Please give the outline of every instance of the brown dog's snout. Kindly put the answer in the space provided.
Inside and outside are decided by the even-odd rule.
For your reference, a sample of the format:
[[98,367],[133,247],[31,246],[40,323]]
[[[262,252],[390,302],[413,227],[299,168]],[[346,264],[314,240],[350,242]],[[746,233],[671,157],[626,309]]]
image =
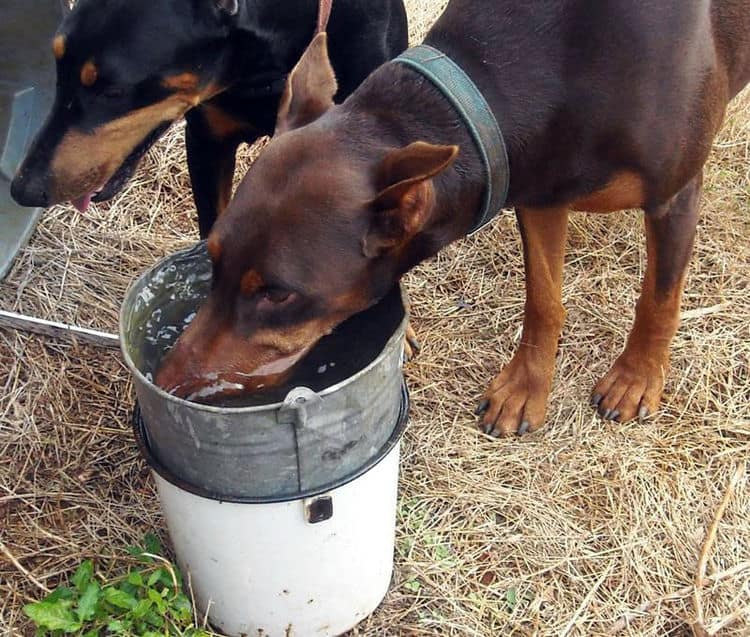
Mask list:
[[185,364],[184,353],[179,352],[173,356],[166,357],[156,376],[156,384],[165,391],[179,398],[204,403],[213,403],[232,396],[246,395],[280,385],[291,376],[293,364],[278,372],[267,374],[260,369],[255,373],[219,365],[214,365],[209,362],[198,364],[192,361]]
[[214,402],[230,396],[249,394],[279,385],[288,379],[297,363],[308,349],[304,349],[291,355],[280,353],[272,347],[236,335],[229,329],[216,330],[206,328],[204,324],[210,324],[211,320],[204,320],[199,314],[164,358],[156,374],[155,383],[165,391],[180,398],[202,402]]
[[189,385],[194,384],[193,378],[195,374],[191,373],[190,366],[185,364],[187,361],[183,362],[186,357],[182,356],[173,349],[169,351],[162,361],[155,377],[155,384],[168,393],[183,398],[187,396],[191,393]]

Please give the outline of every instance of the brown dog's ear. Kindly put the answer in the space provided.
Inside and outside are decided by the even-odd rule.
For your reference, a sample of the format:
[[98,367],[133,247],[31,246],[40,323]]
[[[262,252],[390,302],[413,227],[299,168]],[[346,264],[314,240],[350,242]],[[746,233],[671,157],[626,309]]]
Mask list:
[[430,211],[434,194],[431,179],[449,166],[458,154],[459,146],[434,145],[419,141],[389,153],[380,165],[378,180],[381,191],[372,203],[373,217],[368,234],[362,241],[363,254],[369,258],[378,256],[389,249],[401,244],[412,237],[424,227]]
[[276,125],[276,135],[309,124],[334,105],[333,98],[337,90],[337,82],[329,59],[327,47],[327,33],[321,32],[316,35],[287,79],[286,86],[280,102]]

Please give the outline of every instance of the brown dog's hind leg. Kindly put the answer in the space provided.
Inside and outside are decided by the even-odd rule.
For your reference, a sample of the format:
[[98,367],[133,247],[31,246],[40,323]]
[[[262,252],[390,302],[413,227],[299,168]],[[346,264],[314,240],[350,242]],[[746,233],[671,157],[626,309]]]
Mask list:
[[521,343],[511,362],[496,376],[485,393],[477,413],[484,413],[479,427],[486,433],[497,436],[537,430],[543,423],[553,376],[559,337],[565,314],[561,300],[561,292],[568,218],[568,208],[544,209],[517,209],[517,219],[523,242],[526,279],[526,302]]
[[645,227],[647,242],[647,267],[639,300],[637,304],[635,320],[625,348],[610,370],[596,386],[592,395],[592,403],[603,417],[623,422],[639,417],[644,418],[655,412],[660,402],[669,361],[669,346],[679,324],[680,302],[683,284],[691,255],[698,217],[698,205],[703,174],[699,174],[666,204],[646,210]]

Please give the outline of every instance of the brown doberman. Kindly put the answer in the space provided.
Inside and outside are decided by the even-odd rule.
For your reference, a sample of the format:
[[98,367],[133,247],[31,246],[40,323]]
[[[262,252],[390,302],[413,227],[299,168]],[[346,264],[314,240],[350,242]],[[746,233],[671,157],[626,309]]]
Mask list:
[[[644,209],[648,263],[632,331],[622,354],[593,390],[592,401],[603,417],[624,422],[657,410],[668,365],[670,342],[678,326],[681,293],[695,235],[703,167],[729,102],[750,80],[750,0],[661,0],[652,2],[563,0],[453,0],[425,40],[447,55],[469,75],[489,103],[507,144],[510,186],[507,202],[515,207],[524,250],[527,295],[521,347],[490,385],[478,410],[483,431],[497,436],[536,430],[543,424],[564,315],[560,296],[569,211],[603,213],[632,208]],[[157,380],[165,388],[200,386],[208,373],[238,382],[237,372],[254,373],[265,382],[281,379],[284,370],[343,319],[375,303],[408,270],[471,230],[487,186],[483,161],[463,119],[442,91],[417,71],[398,62],[385,63],[339,107],[332,102],[337,85],[327,56],[324,34],[314,40],[288,80],[277,123],[278,135],[248,172],[236,196],[210,236],[209,245],[215,268],[214,287],[209,299],[166,360]],[[249,392],[258,383],[241,377]]]

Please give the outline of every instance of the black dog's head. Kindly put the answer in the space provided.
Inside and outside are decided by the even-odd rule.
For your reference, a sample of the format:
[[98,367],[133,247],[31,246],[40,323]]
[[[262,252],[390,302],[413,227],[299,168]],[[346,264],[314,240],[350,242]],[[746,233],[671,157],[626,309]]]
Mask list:
[[57,61],[57,81],[55,101],[47,120],[34,141],[12,184],[12,195],[19,204],[29,206],[47,206],[71,200],[82,211],[91,200],[102,201],[112,197],[127,182],[144,153],[172,123],[193,107],[223,90],[222,78],[230,56],[230,36],[238,9],[237,0],[78,0],[75,7],[65,18],[52,44],[52,50]]

